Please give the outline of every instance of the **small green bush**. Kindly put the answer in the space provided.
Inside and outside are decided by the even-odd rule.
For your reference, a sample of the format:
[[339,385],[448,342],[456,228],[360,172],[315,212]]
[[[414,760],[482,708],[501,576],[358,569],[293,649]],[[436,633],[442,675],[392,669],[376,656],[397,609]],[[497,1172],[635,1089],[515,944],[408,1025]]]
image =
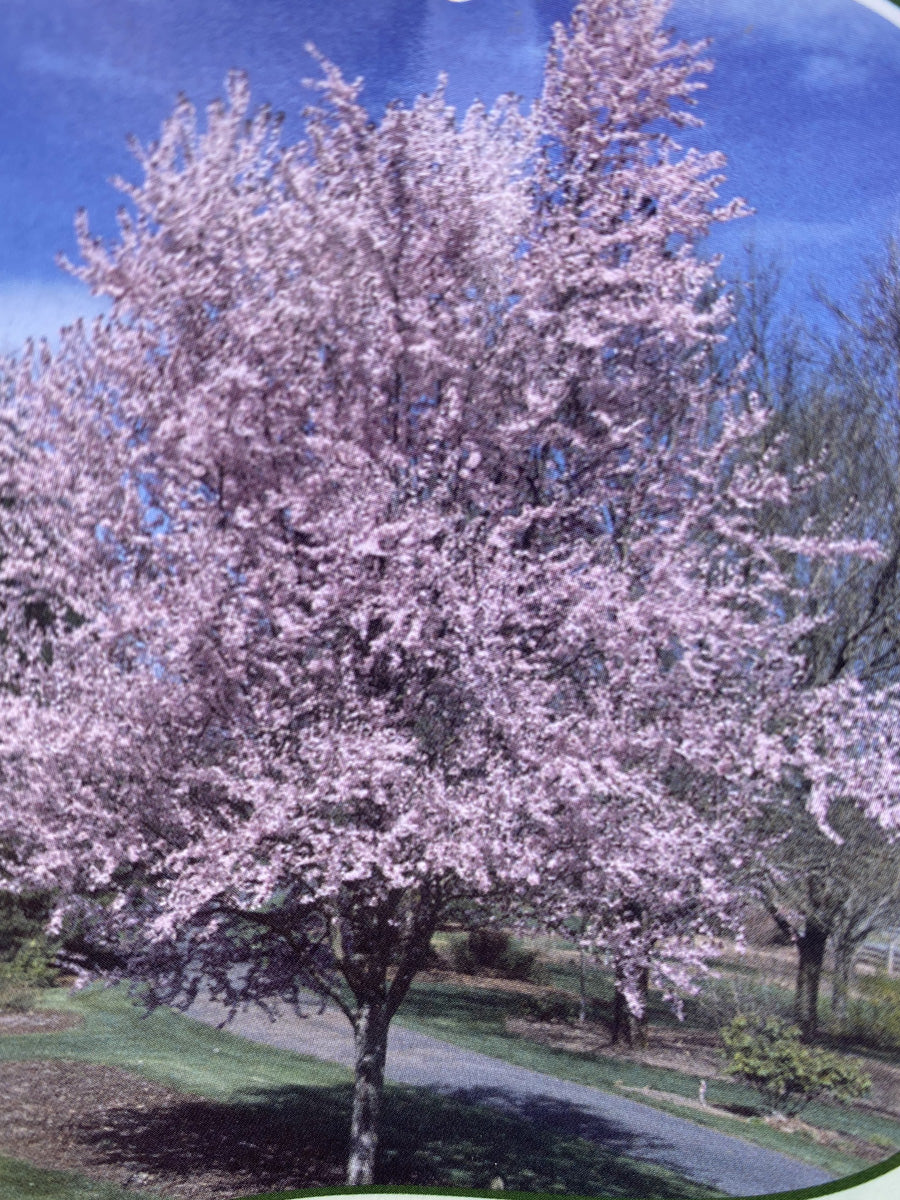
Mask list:
[[501,930],[489,928],[477,928],[470,931],[467,937],[467,948],[472,960],[480,969],[497,969],[512,947],[512,939],[508,934]]
[[840,1026],[842,1035],[854,1041],[889,1051],[900,1050],[900,977],[890,976],[883,971],[874,975],[858,977],[855,985],[860,995],[850,998],[847,1016]]
[[36,989],[23,982],[0,976],[0,1012],[24,1012],[29,1011],[34,1007],[37,996]]
[[58,981],[59,971],[54,965],[54,951],[43,937],[34,937],[23,942],[10,962],[0,963],[0,979],[36,988],[53,986]]
[[19,947],[12,961],[0,962],[0,1011],[11,1012],[25,1012],[33,1008],[36,1002],[38,988],[51,986],[56,982],[59,974],[53,965],[52,953],[42,936],[24,941]]
[[0,962],[11,962],[22,945],[29,940],[42,938],[52,907],[50,894],[43,892],[14,893],[0,889]]
[[465,974],[492,973],[501,977],[522,981],[537,981],[540,975],[536,952],[516,944],[508,934],[500,930],[479,927],[461,938],[454,939],[449,948],[450,960],[455,970]]
[[[578,996],[568,992],[550,990],[533,995],[524,995],[519,998],[517,1008],[523,1017],[531,1020],[556,1023],[575,1024],[580,1017],[580,1004]],[[596,1021],[602,1018],[603,1006],[599,1000],[593,997],[588,997],[586,1007],[586,1018],[591,1021]]]
[[870,1088],[871,1082],[855,1061],[801,1043],[799,1029],[777,1018],[755,1019],[739,1015],[721,1030],[720,1037],[727,1056],[726,1073],[748,1084],[758,1092],[770,1113],[793,1116],[814,1100],[821,1097],[844,1101],[860,1097]]

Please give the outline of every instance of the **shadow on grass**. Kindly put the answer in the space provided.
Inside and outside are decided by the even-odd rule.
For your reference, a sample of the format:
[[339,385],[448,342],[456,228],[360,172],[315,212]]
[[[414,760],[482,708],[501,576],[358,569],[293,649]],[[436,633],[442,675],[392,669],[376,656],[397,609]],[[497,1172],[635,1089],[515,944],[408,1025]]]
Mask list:
[[[565,1104],[528,1101],[507,1115],[454,1097],[438,1096],[420,1089],[392,1086],[386,1092],[377,1184],[484,1189],[499,1175],[507,1189],[588,1195],[668,1198],[713,1196],[713,1190],[685,1181],[662,1168],[628,1157],[639,1150],[646,1156],[647,1143]],[[78,1139],[92,1147],[93,1155],[110,1164],[126,1162],[151,1176],[188,1179],[190,1175],[252,1177],[255,1191],[273,1191],[289,1187],[331,1186],[342,1182],[351,1099],[349,1086],[326,1087],[276,1087],[245,1093],[246,1098],[229,1105],[190,1098],[163,1110],[128,1108],[106,1113],[102,1120],[83,1119],[75,1132]]]

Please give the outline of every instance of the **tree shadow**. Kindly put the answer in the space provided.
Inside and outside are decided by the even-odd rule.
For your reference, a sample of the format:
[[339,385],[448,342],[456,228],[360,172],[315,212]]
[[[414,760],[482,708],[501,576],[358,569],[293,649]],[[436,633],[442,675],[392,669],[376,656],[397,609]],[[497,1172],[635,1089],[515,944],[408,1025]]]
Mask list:
[[[591,1195],[669,1198],[712,1195],[711,1189],[674,1179],[662,1169],[630,1157],[636,1152],[647,1155],[648,1142],[566,1103],[531,1099],[511,1104],[508,1112],[496,1111],[494,1095],[438,1095],[420,1088],[390,1086],[386,1091],[376,1183],[391,1185],[485,1189],[499,1176],[507,1190]],[[246,1193],[343,1183],[351,1101],[348,1085],[329,1087],[277,1087],[246,1092],[240,1101],[227,1104],[187,1097],[163,1107],[125,1107],[80,1120],[73,1133],[90,1150],[95,1161],[126,1166],[155,1180],[175,1183],[199,1177],[235,1181]],[[472,1102],[490,1099],[492,1108]]]

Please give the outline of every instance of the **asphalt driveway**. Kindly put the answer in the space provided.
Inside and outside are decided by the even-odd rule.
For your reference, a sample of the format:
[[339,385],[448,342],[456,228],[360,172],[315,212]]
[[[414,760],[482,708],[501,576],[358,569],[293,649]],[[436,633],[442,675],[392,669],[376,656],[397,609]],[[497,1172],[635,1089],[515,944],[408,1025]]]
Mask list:
[[[822,1171],[780,1154],[616,1095],[517,1066],[394,1025],[390,1034],[385,1076],[389,1081],[425,1088],[475,1103],[488,1105],[602,1144],[606,1150],[662,1165],[730,1195],[747,1196],[804,1188],[828,1182],[832,1177]],[[258,1042],[351,1067],[353,1052],[352,1032],[344,1015],[331,1008],[320,1014],[314,1006],[304,1018],[285,1010],[274,1022],[259,1010],[239,1013],[227,1027],[232,1032]],[[221,1005],[201,996],[187,1014],[208,1024],[220,1024],[227,1010]]]

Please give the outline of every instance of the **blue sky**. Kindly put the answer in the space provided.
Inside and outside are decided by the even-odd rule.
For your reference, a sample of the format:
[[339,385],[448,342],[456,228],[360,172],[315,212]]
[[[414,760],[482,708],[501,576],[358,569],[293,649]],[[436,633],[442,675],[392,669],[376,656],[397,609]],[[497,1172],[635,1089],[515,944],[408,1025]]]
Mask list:
[[[54,265],[56,252],[74,253],[72,226],[75,209],[85,206],[97,231],[112,235],[119,197],[107,182],[114,174],[136,175],[125,138],[153,139],[181,90],[201,106],[220,93],[229,68],[247,68],[256,98],[288,113],[287,136],[300,133],[299,113],[309,96],[301,82],[313,69],[302,47],[311,38],[350,75],[366,76],[365,100],[376,114],[394,96],[407,100],[431,87],[440,69],[450,74],[450,97],[458,106],[511,89],[530,99],[539,87],[543,55],[552,23],[569,15],[570,0],[169,0],[2,0],[0,18],[0,351],[14,350],[28,334],[52,336],[63,322],[96,309],[96,302]],[[803,307],[811,274],[845,296],[859,279],[861,255],[874,253],[884,232],[900,223],[900,30],[856,0],[675,0],[670,19],[677,31],[690,39],[710,35],[717,68],[700,103],[707,125],[697,141],[726,151],[729,159],[727,194],[742,194],[758,212],[716,238],[729,270],[738,270],[741,245],[749,239],[782,255],[787,272],[786,300]],[[896,15],[885,0],[863,0]]]

